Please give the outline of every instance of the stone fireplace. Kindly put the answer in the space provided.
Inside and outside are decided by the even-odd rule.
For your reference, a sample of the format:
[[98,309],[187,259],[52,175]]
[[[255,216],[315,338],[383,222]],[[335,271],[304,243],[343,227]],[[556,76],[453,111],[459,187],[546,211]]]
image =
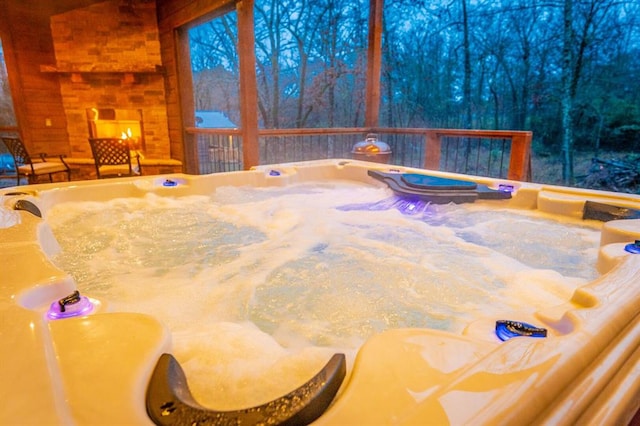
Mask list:
[[111,0],[51,17],[51,24],[56,60],[55,66],[43,66],[41,71],[58,73],[72,157],[81,158],[92,158],[88,138],[98,136],[120,137],[131,132],[146,159],[171,159],[165,96],[164,73],[161,60],[155,1],[151,0]]

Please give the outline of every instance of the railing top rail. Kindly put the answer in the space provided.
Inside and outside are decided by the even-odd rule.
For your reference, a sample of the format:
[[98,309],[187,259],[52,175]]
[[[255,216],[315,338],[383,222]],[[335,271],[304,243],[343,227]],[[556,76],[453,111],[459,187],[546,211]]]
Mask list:
[[512,136],[532,136],[532,131],[496,130],[461,129],[425,129],[425,133],[435,133],[440,136],[456,136],[469,137],[492,138],[506,138]]
[[241,135],[241,130],[237,128],[210,128],[190,127],[185,128],[186,133],[193,134],[207,134],[230,135]]
[[[298,128],[276,129],[259,129],[258,134],[261,136],[283,136],[306,135],[328,135],[351,134],[381,133],[392,134],[421,134],[426,135],[431,134],[439,136],[469,137],[484,138],[509,138],[515,136],[532,136],[532,131],[494,130],[462,129],[419,128],[373,128],[356,127],[352,128]],[[207,134],[240,135],[241,131],[236,128],[202,128],[188,127],[186,129],[187,133],[196,134]]]
[[368,132],[372,132],[372,130],[368,128],[291,128],[289,129],[260,129],[258,133],[262,136],[274,136],[307,135],[319,135],[342,134],[363,134]]

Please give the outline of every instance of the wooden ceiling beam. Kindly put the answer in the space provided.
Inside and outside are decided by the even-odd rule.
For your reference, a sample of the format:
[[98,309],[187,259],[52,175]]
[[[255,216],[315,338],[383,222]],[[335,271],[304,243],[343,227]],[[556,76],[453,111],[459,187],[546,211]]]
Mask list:
[[70,11],[71,10],[87,7],[92,5],[98,3],[105,1],[106,0],[51,0],[52,6],[53,6],[54,14],[58,14]]

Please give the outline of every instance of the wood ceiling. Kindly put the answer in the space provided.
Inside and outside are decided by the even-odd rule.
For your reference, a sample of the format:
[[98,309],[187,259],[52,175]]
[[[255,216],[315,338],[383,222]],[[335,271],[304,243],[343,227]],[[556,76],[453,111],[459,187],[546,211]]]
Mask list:
[[75,9],[86,7],[91,5],[105,1],[106,0],[51,0],[55,14],[62,13]]
[[0,0],[0,5],[4,11],[9,6],[15,10],[28,10],[33,13],[48,14],[52,15],[66,12],[72,10],[89,6],[107,0]]

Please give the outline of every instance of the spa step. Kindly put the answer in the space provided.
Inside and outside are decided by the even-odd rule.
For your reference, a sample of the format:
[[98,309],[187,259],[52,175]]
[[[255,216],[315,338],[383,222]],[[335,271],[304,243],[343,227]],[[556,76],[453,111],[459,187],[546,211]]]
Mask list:
[[397,195],[419,199],[437,204],[459,203],[471,203],[478,199],[511,199],[511,193],[507,191],[493,190],[484,185],[473,182],[412,173],[388,173],[369,170],[368,175],[387,184]]
[[344,354],[334,354],[322,370],[307,382],[295,390],[277,399],[259,406],[233,411],[217,411],[205,408],[195,401],[189,390],[184,372],[175,358],[169,354],[163,354],[158,361],[148,386],[146,400],[147,414],[156,425],[195,424],[237,424],[304,425],[311,423],[321,416],[333,400],[346,374],[346,362]]

